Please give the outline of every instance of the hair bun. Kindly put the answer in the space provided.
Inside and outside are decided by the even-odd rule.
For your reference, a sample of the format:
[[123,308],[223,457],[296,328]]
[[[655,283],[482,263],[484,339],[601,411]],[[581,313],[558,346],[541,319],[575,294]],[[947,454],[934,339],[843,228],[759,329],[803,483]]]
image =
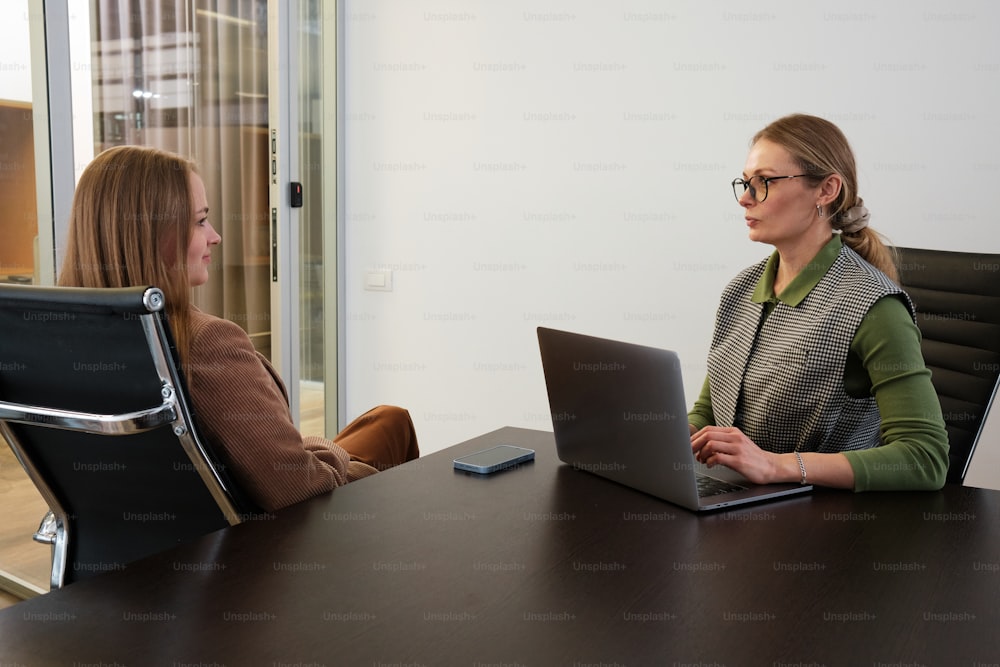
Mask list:
[[863,205],[863,201],[859,199],[857,204],[845,212],[840,217],[840,230],[844,233],[856,233],[868,226],[870,217],[868,209]]

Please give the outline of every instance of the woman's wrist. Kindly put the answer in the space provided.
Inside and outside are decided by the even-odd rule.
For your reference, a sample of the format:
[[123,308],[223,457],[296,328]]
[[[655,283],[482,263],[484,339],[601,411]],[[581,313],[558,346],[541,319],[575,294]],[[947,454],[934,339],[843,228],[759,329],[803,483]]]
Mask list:
[[802,456],[799,452],[794,452],[795,459],[799,469],[800,477],[799,481],[800,485],[807,485],[807,473],[805,465]]
[[772,483],[797,483],[801,481],[801,470],[796,452],[787,454],[776,454],[777,464],[775,467],[775,474]]
[[[821,454],[813,452],[801,453],[797,457],[795,453],[783,454],[775,454],[776,461],[772,483],[803,483],[803,467],[805,470],[805,484],[834,488],[854,489],[854,472],[847,457],[842,453]],[[802,466],[798,465],[800,456],[802,461]]]

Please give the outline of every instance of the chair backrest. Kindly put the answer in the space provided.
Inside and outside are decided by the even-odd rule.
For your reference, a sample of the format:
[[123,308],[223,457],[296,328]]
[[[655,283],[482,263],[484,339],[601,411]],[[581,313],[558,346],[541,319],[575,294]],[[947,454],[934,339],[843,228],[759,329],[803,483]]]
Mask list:
[[197,434],[163,311],[163,293],[155,288],[95,289],[0,285],[0,430],[56,517],[51,586],[55,588],[94,574],[122,568],[131,561],[237,522],[256,511],[229,477],[225,465]]
[[1000,255],[905,248],[897,248],[900,262],[900,282],[917,307],[917,322],[922,334],[922,352],[941,403],[950,442],[949,482],[961,482],[964,477],[992,394],[1000,373]]

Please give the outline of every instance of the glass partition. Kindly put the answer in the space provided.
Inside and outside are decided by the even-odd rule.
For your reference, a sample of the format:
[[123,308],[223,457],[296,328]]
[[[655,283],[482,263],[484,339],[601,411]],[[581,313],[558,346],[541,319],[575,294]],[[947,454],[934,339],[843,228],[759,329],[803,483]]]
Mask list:
[[[36,168],[46,168],[47,156],[35,159],[35,132],[47,132],[44,122],[45,114],[38,114],[32,97],[33,75],[30,38],[33,18],[28,0],[10,0],[5,6],[5,18],[0,24],[0,199],[3,203],[3,214],[0,218],[0,282],[30,284],[40,282],[38,197],[36,183]],[[4,518],[0,523],[0,588],[19,597],[25,597],[48,589],[50,565],[50,548],[30,540],[48,508],[9,449],[0,439],[0,504]]]
[[6,25],[4,38],[0,39],[0,199],[4,204],[4,213],[0,220],[0,281],[20,283],[35,282],[36,263],[35,259],[38,224],[35,179],[34,137],[35,127],[32,100],[32,78],[28,20],[29,14],[27,0],[14,0],[14,6],[7,9],[14,25]]
[[[282,322],[271,301],[271,236],[269,102],[268,3],[286,0],[156,0],[68,0],[74,31],[84,37],[70,47],[73,76],[90,82],[73,95],[75,148],[52,146],[52,152],[71,156],[77,176],[94,155],[111,146],[127,144],[154,146],[193,158],[205,183],[213,223],[224,240],[214,255],[209,283],[196,289],[195,302],[201,309],[241,324],[263,356],[272,357],[272,330],[277,327],[299,337],[301,354],[300,427],[306,434],[325,435],[328,414],[326,376],[336,356],[335,341],[328,349],[324,332],[335,329],[335,283],[332,279],[336,234],[335,200],[324,196],[324,181],[335,183],[335,162],[324,164],[331,152],[324,144],[324,127],[336,127],[323,112],[334,113],[335,97],[324,105],[324,80],[336,66],[332,61],[323,69],[324,7],[320,0],[296,1],[287,31],[301,63],[296,76],[280,83],[281,94],[296,95],[293,123],[299,158],[289,177],[303,183],[303,206],[298,210],[300,322]],[[0,223],[0,280],[37,283],[38,223],[32,142],[33,123],[28,19],[42,21],[41,0],[16,0],[0,37],[0,178],[5,213]],[[23,596],[48,590],[50,549],[30,540],[47,508],[4,443],[0,442],[0,497],[6,517],[0,526],[0,586]],[[64,234],[65,221],[55,221],[56,234]],[[336,2],[325,10],[335,16]]]
[[[334,391],[327,392],[326,376],[336,353],[336,345],[327,345],[328,320],[337,314],[328,304],[335,303],[336,286],[328,269],[334,265],[336,222],[333,194],[337,188],[323,185],[334,171],[334,164],[326,164],[323,153],[330,154],[325,133],[325,112],[335,107],[335,95],[323,95],[329,76],[323,54],[323,40],[333,37],[324,33],[328,25],[333,33],[332,21],[323,11],[335,13],[335,2],[325,7],[319,0],[303,0],[299,5],[298,21],[292,21],[298,43],[297,122],[299,133],[299,179],[303,186],[303,204],[300,210],[300,331],[301,377],[300,411],[302,432],[333,437],[336,431],[335,420],[327,421],[327,396],[336,396]],[[335,369],[329,383],[336,384]]]
[[215,1],[163,0],[153,3],[135,0],[93,0],[91,4],[95,154],[109,147],[124,144],[156,146],[195,159],[206,187],[213,223],[224,241],[214,253],[221,261],[211,263],[212,278],[195,292],[195,303],[204,310],[239,323],[248,332],[260,352],[270,357],[271,317],[268,264],[269,260],[267,82],[267,0],[244,0],[228,3],[224,12]]

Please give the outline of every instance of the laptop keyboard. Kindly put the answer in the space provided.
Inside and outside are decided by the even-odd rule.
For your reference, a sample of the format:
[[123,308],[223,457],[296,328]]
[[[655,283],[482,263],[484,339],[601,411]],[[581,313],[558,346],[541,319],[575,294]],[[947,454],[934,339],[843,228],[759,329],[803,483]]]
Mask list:
[[725,493],[744,490],[744,486],[715,478],[707,475],[699,474],[696,475],[698,490],[698,495],[703,498],[718,495]]

